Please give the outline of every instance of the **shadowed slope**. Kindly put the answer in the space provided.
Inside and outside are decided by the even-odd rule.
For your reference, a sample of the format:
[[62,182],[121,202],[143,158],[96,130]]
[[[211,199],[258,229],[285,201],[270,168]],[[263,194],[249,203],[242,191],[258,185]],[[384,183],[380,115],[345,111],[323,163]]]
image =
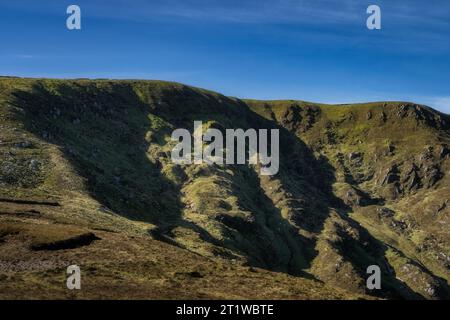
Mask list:
[[[268,102],[242,101],[204,90],[173,83],[153,81],[118,81],[2,79],[0,83],[2,138],[1,150],[3,154],[0,190],[7,199],[21,200],[58,201],[62,208],[24,210],[4,204],[4,212],[17,223],[30,217],[87,228],[83,231],[108,230],[129,236],[150,237],[178,247],[177,255],[189,251],[207,259],[283,272],[302,277],[315,278],[353,292],[374,294],[385,297],[426,298],[447,298],[448,288],[448,207],[443,199],[448,199],[448,117],[424,107],[401,103],[346,106],[330,106],[291,101]],[[280,128],[280,172],[274,176],[260,176],[258,167],[247,165],[176,165],[169,159],[174,142],[169,138],[175,128],[186,128],[192,132],[194,119],[203,121],[204,129],[212,127],[223,131],[227,128]],[[365,292],[366,267],[372,264],[380,265],[383,273],[382,288],[380,292]],[[7,231],[3,237],[8,242],[15,233]],[[424,202],[429,213],[421,213]]]

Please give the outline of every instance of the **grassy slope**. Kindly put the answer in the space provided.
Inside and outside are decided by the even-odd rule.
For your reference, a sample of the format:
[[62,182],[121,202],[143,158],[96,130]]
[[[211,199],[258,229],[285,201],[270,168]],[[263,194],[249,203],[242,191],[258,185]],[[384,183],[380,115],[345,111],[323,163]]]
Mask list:
[[[387,246],[384,254],[396,277],[425,297],[431,297],[437,290],[448,291],[445,280],[437,288],[432,285],[449,278],[449,234],[448,230],[449,216],[448,200],[450,196],[448,148],[449,142],[449,117],[422,106],[399,102],[333,106],[290,101],[262,102],[248,101],[254,111],[287,127],[312,148],[317,156],[327,157],[335,170],[336,181],[333,185],[333,190],[350,208],[346,210],[350,217],[367,229],[372,236]],[[383,214],[382,208],[392,209],[392,216]],[[443,278],[437,280],[431,274]]]
[[[440,202],[448,198],[448,156],[442,157],[439,148],[448,144],[448,117],[420,107],[423,114],[399,110],[401,103],[334,107],[291,101],[265,102],[235,100],[215,93],[178,84],[153,81],[73,81],[16,79],[0,79],[1,170],[0,193],[2,198],[58,201],[62,206],[56,207],[0,202],[0,276],[11,293],[20,296],[27,287],[25,279],[46,287],[42,296],[65,297],[68,293],[57,287],[63,277],[62,262],[81,259],[85,265],[93,268],[91,290],[81,296],[135,297],[133,288],[145,288],[141,297],[176,297],[352,298],[365,293],[365,269],[369,264],[378,263],[384,272],[382,297],[445,297],[448,278],[448,207]],[[219,128],[281,128],[281,172],[275,177],[260,177],[254,168],[247,166],[177,166],[170,163],[170,134],[175,127],[192,128],[192,120],[203,120],[205,126]],[[35,252],[29,249],[34,243],[54,242],[92,231],[101,239],[78,249]],[[220,273],[217,268],[229,268],[230,287],[214,289]],[[405,168],[415,160],[420,167],[417,174],[420,184],[409,183]],[[111,293],[103,274],[119,281],[122,289]],[[206,276],[200,280],[185,273],[199,264]],[[382,206],[395,210],[395,216],[381,219],[377,213]],[[398,162],[400,171],[382,183],[386,171]],[[243,282],[248,291],[236,296],[232,281]],[[50,261],[48,265],[39,262],[46,274],[35,273],[33,259]],[[259,277],[242,265],[282,272],[273,273],[257,269],[266,276]],[[312,278],[317,278],[348,291],[326,287]],[[192,292],[173,289],[196,283]],[[126,263],[115,254],[118,247],[120,254],[131,255]],[[14,260],[8,253],[12,250],[19,252]],[[13,272],[17,265],[25,266],[19,273]],[[392,225],[401,225],[408,225],[406,231]],[[161,275],[162,268],[171,270]]]

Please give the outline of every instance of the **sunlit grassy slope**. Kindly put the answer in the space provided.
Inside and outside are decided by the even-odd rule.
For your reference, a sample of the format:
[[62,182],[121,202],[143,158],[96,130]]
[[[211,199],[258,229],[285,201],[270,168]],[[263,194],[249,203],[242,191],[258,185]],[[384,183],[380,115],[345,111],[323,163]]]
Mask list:
[[[65,80],[0,78],[0,298],[96,298],[317,298],[348,299],[373,296],[387,298],[449,298],[450,238],[448,228],[450,208],[449,159],[449,117],[424,106],[400,102],[334,106],[295,101],[259,101],[234,99],[212,92],[174,83],[155,81]],[[248,165],[174,165],[170,159],[172,130],[179,128],[193,130],[193,120],[202,120],[205,128],[280,128],[280,172],[274,176],[261,176],[257,167]],[[75,263],[87,270],[85,289],[78,293],[68,292],[64,283],[65,267]],[[367,290],[365,284],[367,265],[378,264],[382,271],[382,290]]]

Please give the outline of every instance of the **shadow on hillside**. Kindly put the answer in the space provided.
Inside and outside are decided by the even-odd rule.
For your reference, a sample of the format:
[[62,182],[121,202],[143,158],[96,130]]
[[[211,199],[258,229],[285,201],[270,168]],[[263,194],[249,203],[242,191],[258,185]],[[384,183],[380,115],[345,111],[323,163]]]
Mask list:
[[[240,210],[253,213],[252,222],[247,221],[242,217],[223,215],[214,218],[232,230],[237,230],[239,235],[230,234],[221,245],[248,258],[250,264],[267,269],[305,275],[304,269],[309,268],[310,263],[316,254],[314,240],[301,235],[298,228],[317,234],[323,227],[323,223],[328,216],[329,206],[345,206],[342,201],[333,195],[332,186],[334,179],[333,167],[323,158],[316,159],[309,148],[299,139],[287,130],[251,111],[245,103],[222,96],[202,95],[186,86],[182,91],[171,92],[162,98],[164,107],[154,110],[154,114],[177,128],[185,128],[192,131],[194,121],[208,122],[224,133],[226,128],[257,129],[280,129],[280,160],[281,164],[279,173],[273,178],[261,179],[249,166],[227,165],[226,169],[233,171],[232,184],[232,194],[238,198]],[[279,184],[284,189],[279,204],[270,199],[280,195],[276,194],[271,197],[269,190],[278,188],[272,182]],[[281,210],[284,203],[291,203],[291,208],[288,217],[282,215]],[[252,243],[251,248],[246,243]]]
[[366,272],[367,267],[371,265],[379,266],[381,271],[381,285],[382,291],[365,289],[366,294],[377,296],[382,298],[399,299],[423,299],[424,297],[412,290],[408,285],[397,278],[395,271],[385,257],[388,247],[383,243],[374,237],[364,228],[357,222],[347,216],[347,212],[341,212],[341,217],[353,228],[357,229],[359,234],[359,241],[350,236],[342,227],[338,227],[337,234],[342,240],[340,244],[334,246],[345,260],[351,262],[357,272],[363,279],[369,276]]
[[[171,233],[173,228],[181,225],[199,234],[201,239],[215,245],[234,250],[247,257],[250,265],[297,275],[308,276],[303,270],[309,268],[317,253],[315,249],[315,237],[306,237],[300,234],[300,230],[313,234],[320,234],[331,208],[338,208],[344,217],[351,209],[333,194],[332,186],[335,181],[334,170],[325,158],[316,158],[308,147],[291,132],[254,113],[242,102],[185,87],[181,90],[163,92],[159,102],[151,104],[143,101],[128,83],[106,83],[102,87],[94,83],[60,82],[53,90],[37,81],[31,91],[15,91],[13,105],[25,109],[25,114],[18,113],[29,131],[53,144],[60,146],[65,155],[80,176],[86,178],[86,190],[96,200],[116,213],[133,220],[150,222],[158,227],[150,233],[154,238],[178,246]],[[145,138],[151,127],[149,112],[178,128],[186,128],[192,131],[193,120],[215,121],[225,128],[276,128],[280,130],[280,172],[272,178],[260,178],[250,167],[232,168],[236,175],[233,181],[234,191],[242,207],[253,213],[254,221],[249,225],[234,217],[222,217],[223,224],[242,233],[245,238],[256,245],[251,249],[241,243],[230,240],[218,241],[204,228],[183,218],[183,204],[181,200],[181,187],[170,180],[162,173],[161,163],[150,161],[147,155],[149,144]],[[384,249],[379,249],[380,244],[367,233],[368,240],[377,246],[372,261],[384,261]],[[358,257],[347,253],[347,258],[363,272],[365,268]],[[392,273],[380,266],[393,284],[400,286]],[[348,241],[349,247],[363,250],[359,244]],[[283,213],[281,207],[287,207],[287,211]],[[344,218],[354,223],[350,218]]]
[[[75,82],[58,83],[54,89],[37,82],[30,91],[14,91],[14,99],[11,103],[25,111],[16,115],[25,125],[27,130],[50,143],[57,145],[79,175],[85,179],[85,188],[92,198],[98,201],[106,211],[110,210],[131,220],[150,222],[158,227],[150,232],[155,238],[174,244],[169,237],[171,229],[182,221],[180,195],[179,187],[162,174],[160,163],[150,161],[147,155],[149,144],[145,139],[151,125],[147,116],[150,110],[148,105],[142,102],[130,86],[126,84],[114,84],[98,88],[94,83],[82,84]],[[183,226],[192,229],[206,239],[212,239],[207,231],[189,222],[184,222]],[[56,190],[64,190],[66,186],[56,184],[52,187]]]

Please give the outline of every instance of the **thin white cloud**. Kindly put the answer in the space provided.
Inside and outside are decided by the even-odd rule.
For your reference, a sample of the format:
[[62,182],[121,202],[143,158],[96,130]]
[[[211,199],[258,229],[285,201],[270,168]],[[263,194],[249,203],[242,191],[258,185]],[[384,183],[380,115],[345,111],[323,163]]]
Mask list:
[[447,114],[450,114],[450,96],[448,97],[439,97],[430,99],[429,105],[438,110]]
[[[414,96],[407,100],[409,101],[420,104],[426,105],[446,114],[450,114],[450,96]],[[398,101],[406,101],[403,99],[398,99]]]
[[11,55],[12,57],[22,59],[30,59],[37,58],[37,56],[32,54],[15,54]]
[[[344,23],[364,22],[366,15],[365,8],[374,1],[348,0],[228,0],[142,0],[100,0],[88,5],[95,9],[95,13],[113,18],[119,18],[143,19],[158,16],[233,22],[248,23],[260,23],[281,22],[326,24],[339,22]],[[422,29],[422,24],[448,24],[448,10],[450,5],[437,0],[430,0],[426,3],[420,0],[403,1],[377,0],[377,4],[381,6],[383,14],[392,18],[397,25],[408,23],[415,31]]]
[[[289,35],[311,37],[318,41],[344,41],[351,45],[370,45],[375,40],[366,32],[365,23],[367,15],[366,10],[371,1],[351,0],[249,0],[159,0],[99,0],[85,5],[89,10],[89,15],[101,18],[124,20],[144,23],[163,20],[169,22],[190,21],[204,23],[215,22],[243,24],[273,25],[276,30],[278,24],[290,24],[301,28],[292,28],[292,31],[284,27],[280,27],[280,37],[289,37]],[[382,18],[383,32],[377,35],[376,44],[390,50],[398,48],[416,52],[431,51],[437,54],[447,53],[450,49],[450,39],[448,14],[450,10],[450,3],[434,0],[430,0],[426,3],[419,0],[412,0],[407,2],[387,0],[376,0],[382,9]]]

